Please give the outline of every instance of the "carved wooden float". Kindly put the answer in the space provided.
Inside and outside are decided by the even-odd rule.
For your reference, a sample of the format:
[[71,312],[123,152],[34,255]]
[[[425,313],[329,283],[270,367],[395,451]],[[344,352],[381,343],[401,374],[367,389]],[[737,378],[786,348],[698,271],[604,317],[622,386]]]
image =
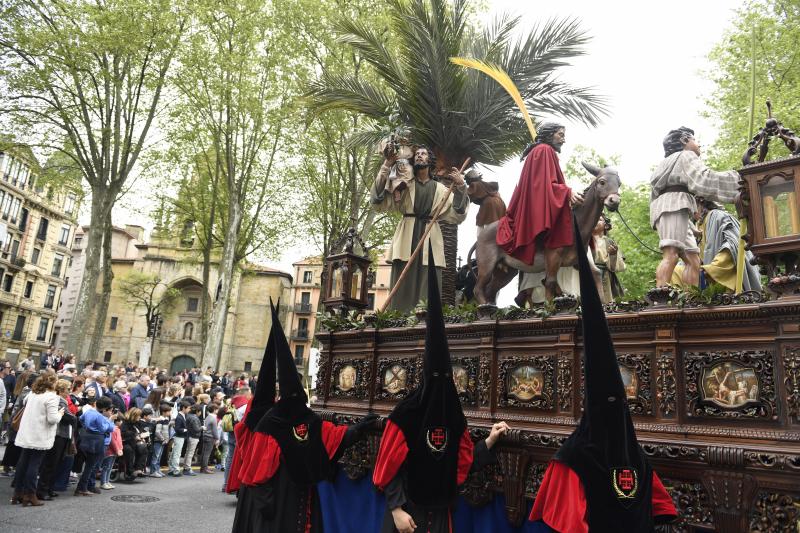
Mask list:
[[[784,299],[765,302],[758,296],[727,297],[714,307],[655,307],[612,311],[608,317],[641,444],[670,491],[682,518],[671,531],[716,531],[722,533],[750,531],[799,531],[800,522],[800,299]],[[475,439],[484,438],[492,421],[505,420],[515,429],[500,443],[498,465],[470,477],[462,490],[471,505],[486,504],[497,491],[505,494],[507,518],[514,524],[526,519],[527,500],[534,498],[547,463],[580,417],[582,387],[580,318],[574,314],[540,318],[480,321],[447,326],[456,383]],[[326,419],[355,420],[370,410],[384,415],[420,381],[425,328],[368,329],[317,334],[324,347],[320,359],[316,407]],[[377,433],[350,450],[342,459],[344,471],[354,480],[371,472],[380,439]]]

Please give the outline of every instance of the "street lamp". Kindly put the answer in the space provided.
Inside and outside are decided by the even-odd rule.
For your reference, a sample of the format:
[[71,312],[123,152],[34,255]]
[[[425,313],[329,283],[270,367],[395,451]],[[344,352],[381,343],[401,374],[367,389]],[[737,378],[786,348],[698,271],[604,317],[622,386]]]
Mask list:
[[[368,305],[369,268],[371,261],[366,252],[364,244],[354,227],[350,227],[334,249],[340,251],[324,258],[325,286],[323,303],[327,311],[345,313],[351,310],[363,311]],[[356,249],[360,249],[363,255],[356,254]]]
[[[742,159],[744,166],[741,171],[740,193],[736,203],[739,217],[747,219],[747,233],[742,237],[769,278],[768,288],[779,297],[800,296],[800,138],[772,117],[771,104],[767,102],[769,116],[766,124],[751,141]],[[765,161],[770,140],[774,137],[781,139],[792,155],[770,161]],[[757,162],[751,161],[757,153]]]

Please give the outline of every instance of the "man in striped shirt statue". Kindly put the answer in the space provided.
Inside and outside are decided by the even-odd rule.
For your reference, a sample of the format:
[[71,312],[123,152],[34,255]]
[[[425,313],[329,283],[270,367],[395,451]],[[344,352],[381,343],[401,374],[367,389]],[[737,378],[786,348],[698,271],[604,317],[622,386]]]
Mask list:
[[695,139],[693,129],[682,127],[669,132],[663,141],[665,157],[654,171],[650,179],[651,186],[650,221],[652,227],[658,232],[663,258],[656,271],[657,287],[668,285],[679,258],[683,260],[686,266],[683,272],[683,285],[698,285],[701,261],[700,254],[691,218],[697,207],[695,196],[708,200],[732,204],[738,192],[739,174],[734,170],[719,172],[710,169],[700,160],[700,146]]

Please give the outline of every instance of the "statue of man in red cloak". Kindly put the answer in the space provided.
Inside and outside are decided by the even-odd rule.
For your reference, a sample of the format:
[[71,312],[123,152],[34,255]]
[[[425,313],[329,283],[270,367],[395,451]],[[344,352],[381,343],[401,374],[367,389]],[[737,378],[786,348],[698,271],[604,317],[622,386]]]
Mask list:
[[582,195],[566,185],[558,160],[558,154],[565,141],[565,126],[552,122],[545,122],[539,126],[534,144],[528,147],[522,157],[526,158],[520,179],[509,204],[506,215],[499,221],[496,242],[507,254],[528,264],[532,264],[538,247],[557,248],[573,245],[573,236],[571,206],[584,202]]

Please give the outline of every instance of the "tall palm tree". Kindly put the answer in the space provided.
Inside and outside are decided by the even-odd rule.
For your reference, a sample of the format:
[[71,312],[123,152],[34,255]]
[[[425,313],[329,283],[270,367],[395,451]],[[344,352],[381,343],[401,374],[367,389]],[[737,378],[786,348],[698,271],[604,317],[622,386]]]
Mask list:
[[[374,143],[392,127],[408,128],[413,140],[431,147],[436,156],[438,170],[460,167],[468,157],[475,163],[498,165],[518,154],[531,139],[520,112],[510,96],[493,80],[478,72],[469,71],[450,62],[450,58],[458,56],[475,57],[502,67],[515,83],[534,116],[555,115],[593,125],[607,112],[605,100],[590,88],[573,86],[559,79],[556,73],[573,58],[582,55],[589,38],[575,19],[552,19],[534,26],[521,39],[512,36],[521,19],[504,16],[480,31],[469,19],[469,0],[387,0],[391,15],[389,33],[381,32],[361,22],[345,19],[340,21],[337,30],[342,38],[374,71],[373,82],[367,76],[325,72],[310,88],[311,110],[318,113],[336,109],[353,112],[369,117],[375,126],[372,130],[357,132],[352,140]],[[457,227],[442,225],[447,265],[442,289],[446,302],[452,303],[457,242]]]
[[[552,19],[535,26],[520,39],[512,36],[521,18],[502,17],[483,30],[476,30],[468,17],[469,0],[388,0],[392,23],[388,35],[357,21],[341,20],[337,28],[343,40],[374,69],[375,81],[346,74],[323,73],[310,89],[312,109],[317,112],[333,109],[342,109],[366,115],[385,127],[393,115],[399,115],[402,125],[410,129],[414,140],[433,148],[440,168],[459,166],[468,157],[485,164],[499,164],[518,154],[530,139],[521,115],[510,96],[495,82],[481,73],[467,70],[450,62],[453,56],[475,57],[502,67],[516,84],[534,116],[556,115],[595,126],[607,111],[605,99],[586,87],[577,87],[558,79],[558,70],[569,64],[569,60],[585,53],[584,45],[590,40],[576,19]],[[362,138],[369,139],[369,133],[362,132]]]

